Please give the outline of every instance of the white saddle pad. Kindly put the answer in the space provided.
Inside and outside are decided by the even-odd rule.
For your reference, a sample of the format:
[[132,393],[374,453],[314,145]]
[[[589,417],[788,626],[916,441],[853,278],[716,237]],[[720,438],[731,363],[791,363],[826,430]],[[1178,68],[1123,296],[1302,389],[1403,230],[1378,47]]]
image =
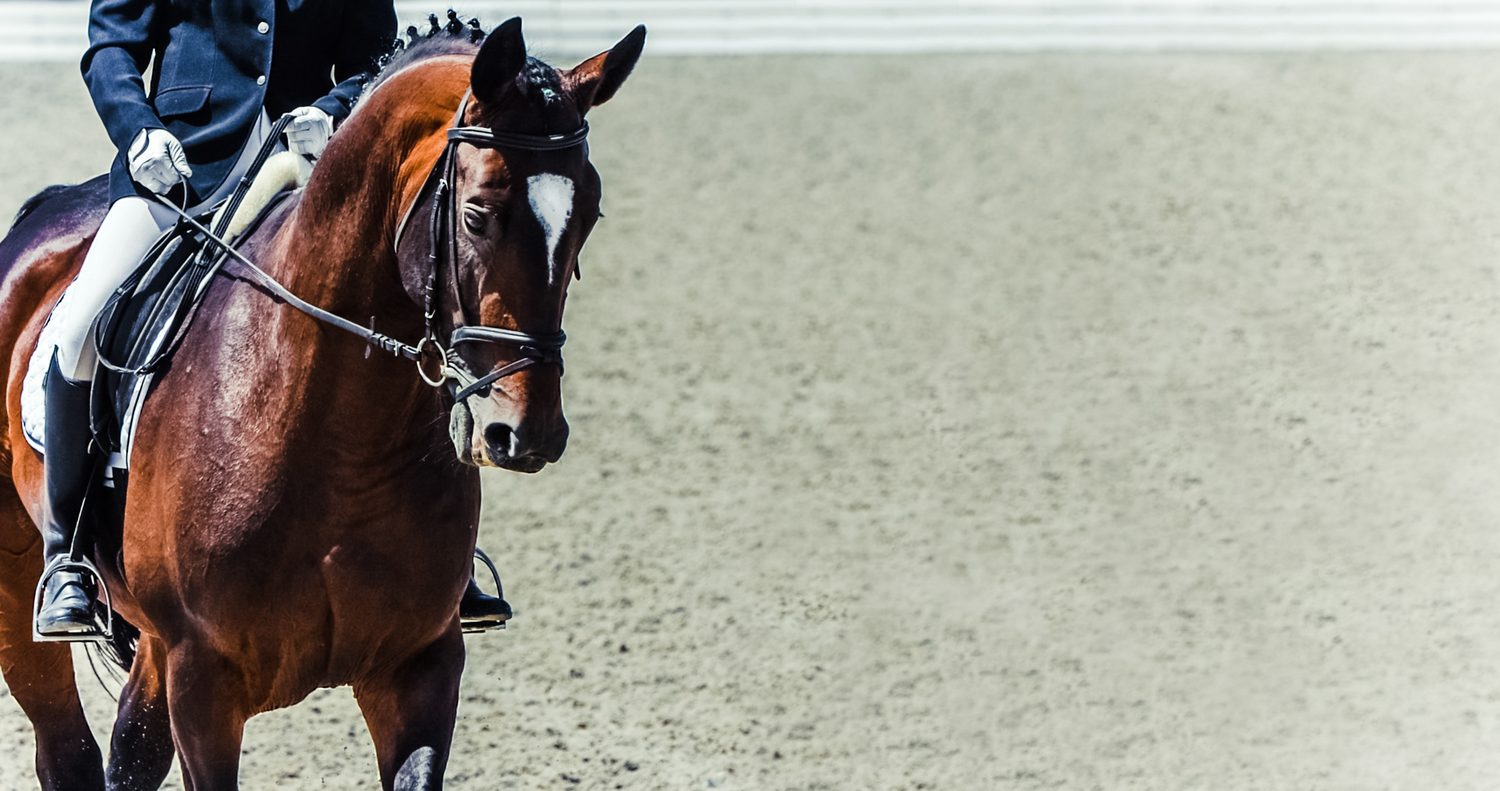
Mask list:
[[[55,329],[52,320],[56,312],[55,307],[40,335],[37,346],[29,360],[21,395],[21,417],[24,436],[29,444],[39,452],[44,452],[45,420],[45,380],[57,343],[59,330]],[[128,469],[130,453],[140,411],[150,387],[152,376],[137,377],[122,424],[121,452],[112,454],[109,465],[113,468]],[[152,339],[153,350],[168,340],[164,331],[158,337]]]

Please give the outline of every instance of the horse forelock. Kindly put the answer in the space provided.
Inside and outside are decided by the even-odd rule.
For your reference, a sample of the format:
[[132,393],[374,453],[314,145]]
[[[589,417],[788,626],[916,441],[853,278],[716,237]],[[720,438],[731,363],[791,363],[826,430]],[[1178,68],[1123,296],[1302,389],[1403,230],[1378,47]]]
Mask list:
[[528,57],[525,65],[515,79],[512,90],[507,90],[498,99],[477,103],[471,109],[468,123],[505,131],[546,134],[570,131],[582,122],[582,115],[560,71],[540,59]]

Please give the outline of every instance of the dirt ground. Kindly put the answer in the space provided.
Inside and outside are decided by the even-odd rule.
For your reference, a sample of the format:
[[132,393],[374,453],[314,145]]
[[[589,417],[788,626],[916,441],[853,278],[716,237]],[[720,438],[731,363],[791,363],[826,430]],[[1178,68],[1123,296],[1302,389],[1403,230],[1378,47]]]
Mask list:
[[[472,638],[449,781],[454,789],[1486,789],[1500,778],[1500,342],[1500,55],[1321,55],[647,59],[614,103],[595,113],[593,155],[605,179],[605,219],[590,243],[568,312],[570,451],[539,476],[490,475],[482,544],[496,557],[519,615],[508,632]],[[102,172],[111,154],[74,67],[0,65],[0,215],[40,186]],[[346,689],[250,722],[241,776],[244,788],[371,788],[378,784],[368,737]],[[0,789],[34,788],[31,732],[17,705],[0,700]],[[83,690],[102,741],[110,724],[111,700],[84,668]]]

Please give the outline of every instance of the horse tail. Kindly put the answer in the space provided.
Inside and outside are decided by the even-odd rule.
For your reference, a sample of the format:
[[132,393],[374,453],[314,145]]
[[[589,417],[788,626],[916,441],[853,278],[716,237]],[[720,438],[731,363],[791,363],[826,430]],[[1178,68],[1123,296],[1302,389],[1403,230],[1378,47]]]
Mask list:
[[25,201],[20,208],[12,222],[12,228],[20,224],[24,219],[32,214],[45,202],[70,189],[74,185],[52,185],[43,189]]
[[128,682],[128,675],[136,655],[140,633],[138,629],[114,612],[113,617],[113,635],[109,642],[86,642],[84,653],[95,679],[110,697],[118,701],[118,696],[114,693]]
[[[117,611],[113,615],[113,632],[110,642],[93,642],[88,644],[90,664],[96,677],[105,688],[109,688],[99,668],[94,662],[93,654],[96,650],[102,659],[128,672],[132,666],[137,653],[140,634],[139,629],[123,619]],[[106,666],[106,670],[119,681],[118,672]]]
[[105,656],[126,671],[130,669],[136,656],[138,644],[141,633],[139,629],[123,619],[119,614],[115,612],[113,635],[111,642],[105,648]]

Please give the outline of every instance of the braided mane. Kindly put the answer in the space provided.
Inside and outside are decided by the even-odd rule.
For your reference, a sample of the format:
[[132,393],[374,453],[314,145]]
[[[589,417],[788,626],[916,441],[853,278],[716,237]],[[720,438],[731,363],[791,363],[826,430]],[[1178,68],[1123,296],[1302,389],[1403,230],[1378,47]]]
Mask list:
[[407,29],[408,40],[394,40],[391,52],[380,60],[378,73],[366,84],[365,93],[372,91],[390,76],[415,63],[432,58],[450,55],[476,56],[483,41],[482,34],[475,40],[461,27],[458,33],[449,32],[446,28],[424,35],[417,35],[415,25]]
[[[391,52],[379,60],[378,71],[365,87],[365,95],[375,89],[387,78],[408,66],[432,58],[450,55],[476,56],[487,34],[476,17],[466,24],[459,21],[456,12],[449,10],[447,24],[440,27],[436,14],[429,16],[430,29],[424,33],[419,32],[416,26],[408,26],[405,40],[395,39]],[[526,66],[517,79],[517,86],[532,103],[544,103],[548,94],[562,93],[561,77],[554,68],[539,59],[528,56]]]

